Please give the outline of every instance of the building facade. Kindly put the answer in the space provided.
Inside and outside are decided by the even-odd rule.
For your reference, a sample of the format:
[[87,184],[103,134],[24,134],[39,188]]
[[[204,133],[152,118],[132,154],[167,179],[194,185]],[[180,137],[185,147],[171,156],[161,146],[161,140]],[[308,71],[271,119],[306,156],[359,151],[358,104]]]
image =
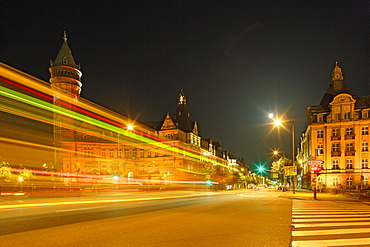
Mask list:
[[[65,174],[82,175],[95,175],[118,178],[121,182],[146,181],[144,180],[175,182],[216,180],[222,183],[228,183],[234,179],[235,164],[230,164],[228,154],[218,143],[208,139],[203,139],[199,134],[197,123],[191,119],[187,106],[187,99],[183,91],[179,92],[176,112],[172,116],[168,113],[162,121],[150,123],[143,123],[135,122],[128,118],[97,105],[81,97],[80,94],[82,87],[80,66],[75,62],[67,42],[67,38],[64,33],[63,42],[55,61],[51,61],[50,72],[50,83],[54,98],[54,109],[53,113],[54,123],[55,159],[55,167]],[[73,180],[66,180],[66,185]]]
[[311,174],[311,169],[308,160],[319,160],[323,162],[323,168],[320,175],[317,178],[317,187],[329,190],[338,189],[358,189],[368,185],[370,176],[370,171],[368,163],[369,156],[370,96],[358,97],[344,82],[344,77],[341,69],[337,63],[332,72],[331,81],[319,105],[307,107],[308,127],[302,135],[297,159],[301,163],[302,169],[302,188],[310,188],[314,178]]

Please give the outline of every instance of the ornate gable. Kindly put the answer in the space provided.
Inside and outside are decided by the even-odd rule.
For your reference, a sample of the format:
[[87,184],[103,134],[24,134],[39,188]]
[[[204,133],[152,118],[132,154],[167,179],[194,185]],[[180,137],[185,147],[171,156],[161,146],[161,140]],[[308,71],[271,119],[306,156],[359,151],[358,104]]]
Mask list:
[[161,127],[160,130],[166,130],[177,129],[177,127],[169,114],[168,112],[167,114],[164,121],[163,122]]

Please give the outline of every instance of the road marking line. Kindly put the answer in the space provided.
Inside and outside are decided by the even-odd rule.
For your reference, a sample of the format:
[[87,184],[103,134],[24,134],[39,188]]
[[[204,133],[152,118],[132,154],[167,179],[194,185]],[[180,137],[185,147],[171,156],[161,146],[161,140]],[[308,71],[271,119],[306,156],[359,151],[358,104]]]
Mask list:
[[300,222],[313,222],[311,221],[320,222],[325,222],[330,221],[328,222],[341,221],[369,221],[369,225],[370,223],[370,218],[332,218],[328,219],[294,219],[291,221],[299,223]]
[[344,215],[342,214],[338,215],[334,215],[328,214],[326,215],[293,215],[292,218],[297,218],[295,219],[302,218],[319,218],[326,217],[330,218],[334,217],[337,218],[344,217],[342,218],[349,217],[358,217],[362,216],[366,217],[370,217],[370,214],[362,214],[364,215],[358,214],[352,214]]
[[104,208],[107,206],[100,206],[96,207],[92,207],[84,208],[71,209],[63,210],[58,210],[54,212],[65,212],[74,211],[87,210],[99,208]]
[[[324,214],[340,214],[338,213],[343,214],[347,214],[345,213],[350,214],[356,213],[363,214],[369,214],[370,212],[370,211],[340,211],[336,212],[321,212]],[[307,215],[305,214],[312,215],[316,215],[321,213],[319,212],[304,212],[306,213],[300,212],[293,212],[294,216],[295,214],[300,215]]]
[[353,234],[364,233],[368,233],[370,232],[370,228],[358,228],[356,229],[339,229],[323,230],[303,231],[292,231],[292,235],[293,237],[304,236],[315,236],[330,235]]
[[297,228],[303,228],[320,227],[328,227],[345,226],[370,226],[370,222],[344,222],[340,223],[322,223],[304,224],[294,224],[294,227]]
[[319,240],[299,241],[292,241],[292,247],[310,247],[314,246],[316,247],[335,246],[344,246],[348,245],[349,246],[368,245],[370,242],[370,238],[356,238],[354,239],[345,239],[325,240]]

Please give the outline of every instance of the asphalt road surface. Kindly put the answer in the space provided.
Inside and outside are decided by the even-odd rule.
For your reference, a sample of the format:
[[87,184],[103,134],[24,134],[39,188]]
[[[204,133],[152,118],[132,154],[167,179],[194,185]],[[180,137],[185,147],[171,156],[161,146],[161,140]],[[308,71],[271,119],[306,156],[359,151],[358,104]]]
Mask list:
[[278,197],[278,192],[262,190],[250,191],[240,191],[209,193],[178,192],[172,193],[143,193],[136,195],[122,195],[81,198],[35,199],[21,199],[10,201],[2,201],[0,208],[0,246],[4,247],[23,246],[31,247],[38,246],[66,246],[70,247],[99,246],[223,246],[289,247],[291,240],[292,200],[285,198]]

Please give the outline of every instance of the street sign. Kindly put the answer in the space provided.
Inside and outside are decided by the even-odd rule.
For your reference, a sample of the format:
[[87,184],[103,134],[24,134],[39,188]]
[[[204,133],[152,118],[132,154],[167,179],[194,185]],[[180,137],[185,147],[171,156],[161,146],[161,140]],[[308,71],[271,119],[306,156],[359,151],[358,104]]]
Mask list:
[[321,166],[323,163],[323,161],[319,160],[314,160],[310,161],[311,160],[307,161],[308,165],[313,166]]
[[284,172],[286,176],[292,176],[297,175],[297,166],[285,166],[284,168]]

